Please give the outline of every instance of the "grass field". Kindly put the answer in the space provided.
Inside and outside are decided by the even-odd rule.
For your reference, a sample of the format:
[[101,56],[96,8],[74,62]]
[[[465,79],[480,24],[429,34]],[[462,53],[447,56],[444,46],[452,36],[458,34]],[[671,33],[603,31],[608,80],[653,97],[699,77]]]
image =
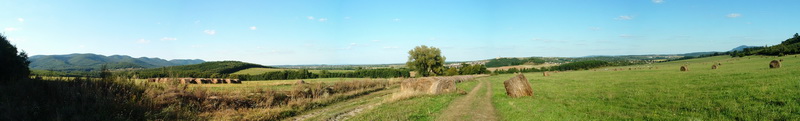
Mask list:
[[[511,98],[506,96],[503,81],[513,77],[512,73],[479,78],[457,84],[457,88],[466,91],[474,90],[480,81],[491,83],[491,95],[485,96],[490,99],[499,120],[787,120],[800,119],[800,58],[791,55],[782,57],[754,56],[739,58],[732,58],[728,56],[720,56],[652,64],[602,68],[578,71],[551,72],[549,77],[544,77],[541,72],[531,73],[524,73],[529,80],[534,91],[534,97]],[[397,92],[397,85],[385,90],[346,100],[323,107],[305,112],[287,120],[299,119],[304,120],[434,120],[447,116],[442,113],[457,99],[464,98],[462,94],[427,95],[396,101],[385,101],[393,92]],[[200,88],[223,92],[250,91],[260,89],[289,90],[297,80],[270,80],[268,81],[245,81],[241,84],[190,84],[190,88]],[[344,81],[363,80],[368,78],[322,78],[303,80],[309,83],[331,83]],[[782,68],[770,69],[768,65],[769,61],[783,59]],[[679,71],[679,66],[687,65],[690,71],[684,72]],[[718,69],[711,70],[711,64],[721,64]],[[485,87],[475,92],[486,93]],[[459,119],[472,119],[467,116]]]
[[[800,119],[800,58],[792,55],[781,57],[772,57],[752,56],[741,58],[732,58],[728,56],[721,56],[645,65],[639,65],[591,70],[554,73],[547,77],[543,77],[541,73],[526,73],[534,91],[534,97],[510,98],[506,96],[502,82],[514,75],[509,74],[486,77],[493,83],[494,89],[493,102],[502,120],[627,120],[631,119],[646,120],[791,120]],[[782,68],[770,69],[768,63],[772,60],[784,59]],[[685,72],[679,71],[680,65],[688,65],[691,71]],[[722,63],[719,69],[711,70],[711,64]],[[614,69],[619,69],[624,71],[609,71]]]
[[[250,69],[241,70],[231,74],[248,75],[253,75],[262,74],[267,72],[271,72],[287,70],[300,70],[298,69],[292,69],[274,68],[248,68]],[[338,73],[345,72],[354,72],[354,70],[328,70],[326,71]],[[314,73],[319,73],[323,70],[309,70],[309,72]]]

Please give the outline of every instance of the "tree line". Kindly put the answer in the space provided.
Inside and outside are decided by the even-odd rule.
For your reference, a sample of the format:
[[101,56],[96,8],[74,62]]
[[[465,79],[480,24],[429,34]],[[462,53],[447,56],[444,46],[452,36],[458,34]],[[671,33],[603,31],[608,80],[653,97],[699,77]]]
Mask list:
[[800,35],[797,34],[799,33],[795,33],[792,37],[788,39],[777,45],[770,46],[766,47],[761,47],[747,48],[741,51],[735,51],[727,53],[728,54],[733,57],[742,57],[750,55],[762,55],[777,56],[781,56],[795,54],[800,54]]
[[562,64],[557,66],[537,68],[521,68],[523,69],[513,68],[505,70],[499,70],[499,69],[494,71],[493,74],[500,74],[515,73],[534,72],[553,71],[557,71],[578,70],[587,70],[592,68],[596,68],[608,66],[613,66],[613,64],[606,61],[596,60],[589,60],[585,61],[581,61],[569,63]]
[[406,77],[410,77],[410,71],[406,69],[399,69],[388,68],[384,69],[368,69],[356,70],[352,72],[331,72],[323,69],[320,73],[312,73],[305,69],[295,70],[286,70],[280,71],[266,72],[262,74],[252,75],[230,75],[233,77],[244,80],[276,80],[299,79],[324,78],[385,78]]

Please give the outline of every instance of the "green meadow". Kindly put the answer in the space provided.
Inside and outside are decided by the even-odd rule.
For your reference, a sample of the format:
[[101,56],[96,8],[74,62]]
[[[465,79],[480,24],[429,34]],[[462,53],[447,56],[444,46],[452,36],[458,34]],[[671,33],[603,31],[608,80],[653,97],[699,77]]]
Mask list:
[[[293,69],[275,68],[250,68],[242,70],[241,70],[231,74],[244,75],[254,75],[261,74],[269,72],[274,72],[278,71],[291,70],[295,71],[301,69]],[[354,72],[354,70],[326,70],[329,72],[335,73],[350,72]],[[323,70],[309,70],[309,72],[314,73],[319,73]]]
[[[768,56],[750,56],[738,58],[732,58],[728,56],[719,56],[661,63],[596,69],[555,73],[545,77],[540,73],[524,73],[532,86],[535,96],[519,98],[511,98],[505,95],[503,81],[511,78],[513,74],[507,74],[487,77],[493,84],[493,92],[492,101],[501,120],[641,120],[793,120],[800,119],[800,58],[794,55],[780,57]],[[783,59],[782,68],[769,69],[769,61]],[[689,71],[683,72],[678,69],[684,65],[689,66]],[[712,64],[721,64],[718,69],[711,69]]]

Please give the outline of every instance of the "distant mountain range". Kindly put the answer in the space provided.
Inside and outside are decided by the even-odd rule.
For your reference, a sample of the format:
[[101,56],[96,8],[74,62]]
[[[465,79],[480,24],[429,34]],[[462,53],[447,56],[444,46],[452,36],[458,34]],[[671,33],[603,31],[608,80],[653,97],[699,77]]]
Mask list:
[[28,66],[33,70],[43,70],[66,71],[91,71],[99,68],[105,63],[109,69],[143,68],[152,68],[170,66],[197,64],[205,62],[204,60],[196,59],[178,59],[168,60],[157,58],[153,58],[143,57],[135,58],[125,55],[115,55],[107,56],[95,54],[70,54],[66,55],[39,55],[31,56],[28,60],[32,63]]

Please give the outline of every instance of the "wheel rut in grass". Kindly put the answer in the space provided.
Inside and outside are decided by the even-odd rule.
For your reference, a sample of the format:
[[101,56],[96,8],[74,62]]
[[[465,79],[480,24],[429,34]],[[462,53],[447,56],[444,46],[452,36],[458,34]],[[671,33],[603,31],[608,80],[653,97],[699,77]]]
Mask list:
[[491,102],[492,87],[490,82],[488,82],[485,80],[480,80],[479,84],[470,91],[466,96],[455,99],[442,113],[436,120],[463,120],[486,121],[491,121],[498,120],[495,109]]
[[383,104],[383,99],[390,95],[394,92],[398,90],[396,87],[392,89],[386,89],[381,91],[375,92],[345,101],[333,104],[329,106],[307,112],[305,114],[286,119],[286,120],[291,121],[318,120],[337,121],[341,120],[345,120],[362,112],[366,111]]

